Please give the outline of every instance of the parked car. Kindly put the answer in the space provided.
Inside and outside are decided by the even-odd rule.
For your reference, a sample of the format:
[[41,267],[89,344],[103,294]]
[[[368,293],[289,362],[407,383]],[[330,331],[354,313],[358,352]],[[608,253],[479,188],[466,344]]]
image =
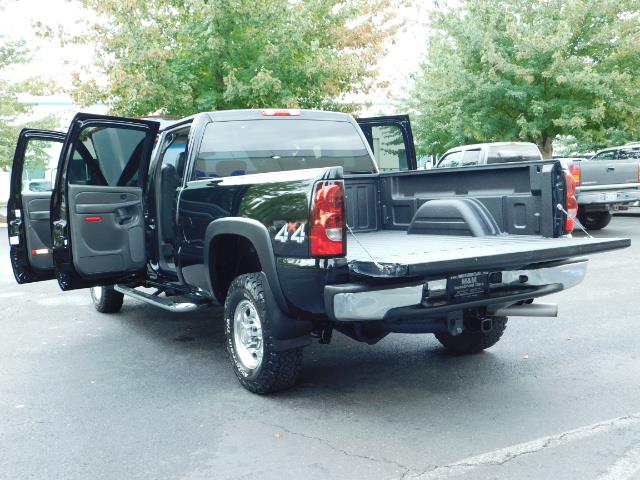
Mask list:
[[[556,305],[535,303],[535,299],[578,285],[587,272],[585,255],[628,247],[629,239],[566,238],[574,223],[563,212],[574,202],[573,179],[564,173],[559,162],[500,163],[477,168],[418,170],[408,117],[387,117],[356,120],[341,113],[291,110],[241,110],[202,113],[176,122],[161,131],[156,121],[78,113],[66,134],[27,129],[20,134],[13,163],[8,215],[11,265],[16,279],[21,284],[56,278],[63,291],[89,287],[96,310],[109,314],[121,310],[124,295],[173,312],[186,313],[216,305],[224,305],[224,329],[230,362],[240,383],[251,392],[266,393],[291,387],[301,371],[303,350],[314,338],[329,344],[334,330],[372,345],[391,333],[434,333],[445,348],[458,353],[474,353],[493,346],[502,336],[509,316],[556,316]],[[63,143],[53,192],[24,192],[21,179],[26,147],[33,140]],[[387,172],[381,174],[374,158],[383,158]]]
[[585,228],[591,230],[598,230],[607,226],[612,218],[612,212],[625,210],[640,201],[640,144],[634,142],[623,146],[607,148],[597,152],[591,159],[567,158],[562,160],[569,169],[575,180],[577,188],[576,197],[579,205],[578,219]]
[[492,143],[487,143],[467,145],[452,148],[447,151],[437,163],[436,168],[449,168],[465,166],[474,166],[516,162],[539,161],[543,160],[542,156],[536,144],[528,142],[496,142]]
[[52,190],[52,184],[51,180],[43,179],[35,179],[31,180],[23,180],[23,187],[24,191],[37,192],[47,192]]

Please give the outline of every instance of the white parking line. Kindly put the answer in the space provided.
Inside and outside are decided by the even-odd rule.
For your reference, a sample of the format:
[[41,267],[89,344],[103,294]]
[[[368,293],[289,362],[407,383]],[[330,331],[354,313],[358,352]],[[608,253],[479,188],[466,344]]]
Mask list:
[[597,479],[599,480],[626,480],[630,479],[636,474],[640,473],[640,446],[638,446],[630,450],[609,468],[609,470],[602,476]]
[[[574,441],[588,438],[598,434],[625,428],[633,425],[640,424],[640,412],[581,427],[561,433],[514,445],[501,449],[467,458],[451,464],[438,467],[420,474],[406,475],[405,478],[412,478],[423,480],[443,479],[465,474],[480,467],[501,465],[522,455],[532,454],[548,448],[554,448]],[[633,450],[622,458],[626,460],[619,469],[623,472],[629,472],[631,468],[640,467],[640,451]],[[629,476],[604,477],[608,480],[627,480]],[[617,463],[611,468],[616,467]]]

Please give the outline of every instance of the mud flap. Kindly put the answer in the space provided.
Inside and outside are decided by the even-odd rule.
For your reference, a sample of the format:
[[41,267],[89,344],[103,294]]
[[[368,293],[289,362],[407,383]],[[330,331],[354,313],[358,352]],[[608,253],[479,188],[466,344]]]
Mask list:
[[294,318],[285,315],[279,307],[276,301],[266,276],[264,272],[260,272],[262,279],[267,310],[267,314],[271,325],[271,331],[276,340],[275,345],[277,351],[283,351],[303,347],[310,345],[312,340],[310,334],[312,327],[311,321]]

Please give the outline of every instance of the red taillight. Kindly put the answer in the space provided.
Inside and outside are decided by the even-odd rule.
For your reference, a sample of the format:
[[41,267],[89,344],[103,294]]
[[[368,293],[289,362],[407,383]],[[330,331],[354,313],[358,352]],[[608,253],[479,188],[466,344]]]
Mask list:
[[310,223],[310,248],[312,256],[343,256],[346,252],[346,227],[344,207],[344,189],[342,181],[321,181],[315,184],[311,208]]
[[575,196],[577,183],[575,179],[575,174],[573,172],[565,174],[566,186],[566,210],[568,214],[565,225],[565,233],[570,233],[573,231],[575,224],[574,220],[578,211],[578,204]]
[[575,182],[576,187],[581,185],[581,168],[580,164],[576,163],[573,163],[570,167],[569,169],[570,173],[573,178]]
[[301,116],[301,111],[297,109],[263,109],[261,112],[263,116]]

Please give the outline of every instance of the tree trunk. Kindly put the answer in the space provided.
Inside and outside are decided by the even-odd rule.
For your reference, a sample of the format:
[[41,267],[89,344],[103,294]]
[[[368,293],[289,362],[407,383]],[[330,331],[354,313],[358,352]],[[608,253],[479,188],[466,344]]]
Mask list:
[[543,159],[551,159],[553,154],[553,141],[552,137],[545,135],[541,139],[536,142],[542,154]]

